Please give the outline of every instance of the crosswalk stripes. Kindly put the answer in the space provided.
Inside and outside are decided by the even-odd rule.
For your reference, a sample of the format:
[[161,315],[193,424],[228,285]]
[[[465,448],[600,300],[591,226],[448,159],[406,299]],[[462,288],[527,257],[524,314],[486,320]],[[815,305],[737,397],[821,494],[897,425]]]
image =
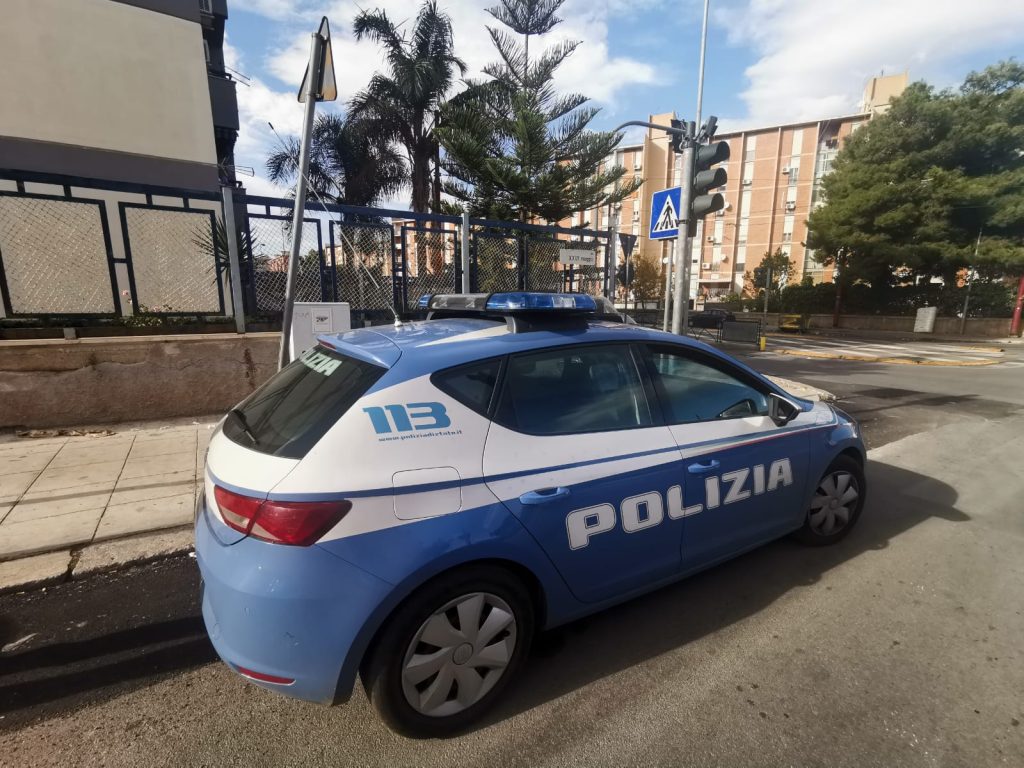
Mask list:
[[1003,355],[1000,350],[929,342],[910,342],[904,343],[799,337],[771,336],[767,350],[784,354],[829,357],[838,357],[879,361],[886,360],[938,364],[983,365],[1002,361]]

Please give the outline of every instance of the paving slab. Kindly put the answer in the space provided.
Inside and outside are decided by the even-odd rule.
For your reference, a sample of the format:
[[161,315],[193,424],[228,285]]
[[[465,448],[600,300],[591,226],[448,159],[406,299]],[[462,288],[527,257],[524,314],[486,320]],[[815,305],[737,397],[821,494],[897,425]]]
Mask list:
[[53,460],[57,450],[29,452],[18,455],[6,455],[0,456],[0,475],[15,474],[32,471],[39,472],[46,468]]
[[65,467],[49,468],[41,473],[28,490],[35,492],[42,491],[50,491],[100,483],[108,483],[112,489],[124,464],[123,460],[115,460]]
[[49,468],[62,468],[117,461],[123,462],[127,456],[132,444],[131,439],[121,439],[109,438],[102,441],[78,442],[69,443],[62,447],[50,463]]
[[82,549],[72,572],[72,578],[77,578],[133,564],[142,563],[189,551],[194,547],[194,537],[191,527],[180,530],[113,540],[87,546]]
[[128,455],[129,459],[143,458],[184,452],[194,450],[197,443],[194,434],[191,438],[177,437],[155,440],[144,440],[136,441]]
[[71,551],[63,550],[0,563],[0,594],[35,588],[62,581],[67,574],[71,560]]
[[194,447],[183,452],[136,458],[129,457],[120,473],[120,478],[125,479],[148,476],[161,475],[173,472],[194,471],[195,465],[195,451]]
[[16,502],[32,484],[41,473],[34,471],[8,474],[0,474],[0,504],[12,504]]
[[120,478],[109,501],[110,506],[162,498],[190,493],[195,483],[195,472],[191,470],[157,475],[152,475],[133,478]]
[[0,559],[12,559],[66,548],[91,541],[103,511],[102,509],[75,512],[63,515],[11,523],[6,521],[0,528]]
[[[76,486],[76,487],[43,491],[29,490],[21,499],[12,512],[3,520],[5,524],[58,516],[75,512],[97,509],[101,511],[107,506],[113,489],[110,482]],[[4,528],[0,528],[1,536]]]
[[157,530],[191,524],[193,519],[195,495],[193,491],[169,497],[115,505],[110,505],[104,513],[96,532],[95,539],[99,540],[124,536],[141,532]]

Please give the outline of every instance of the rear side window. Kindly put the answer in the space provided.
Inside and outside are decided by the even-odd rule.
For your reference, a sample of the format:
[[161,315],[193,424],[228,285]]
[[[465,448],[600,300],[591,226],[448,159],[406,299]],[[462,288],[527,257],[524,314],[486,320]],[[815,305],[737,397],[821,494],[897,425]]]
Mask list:
[[435,373],[431,378],[434,385],[463,404],[482,415],[486,415],[496,385],[500,367],[500,360],[496,359],[474,363]]
[[507,365],[500,405],[495,417],[498,422],[513,429],[536,435],[559,435],[618,430],[651,426],[652,418],[641,379],[629,347],[625,345],[603,345],[590,347],[570,347],[511,357]]
[[293,459],[301,459],[339,418],[386,372],[385,368],[367,363],[319,346],[304,353],[265,383],[229,414],[223,428],[224,434],[232,441],[266,454]]

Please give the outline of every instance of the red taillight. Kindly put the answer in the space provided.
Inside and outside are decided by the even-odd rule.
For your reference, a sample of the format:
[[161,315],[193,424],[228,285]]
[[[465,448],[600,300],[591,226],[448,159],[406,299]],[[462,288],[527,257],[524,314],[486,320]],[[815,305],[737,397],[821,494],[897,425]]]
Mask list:
[[258,672],[236,665],[237,671],[241,674],[252,679],[259,681],[277,684],[288,685],[294,683],[294,679],[281,677]]
[[235,493],[216,485],[214,493],[223,520],[230,527],[242,533],[268,542],[299,546],[310,546],[341,520],[353,506],[348,500],[304,502],[264,500]]

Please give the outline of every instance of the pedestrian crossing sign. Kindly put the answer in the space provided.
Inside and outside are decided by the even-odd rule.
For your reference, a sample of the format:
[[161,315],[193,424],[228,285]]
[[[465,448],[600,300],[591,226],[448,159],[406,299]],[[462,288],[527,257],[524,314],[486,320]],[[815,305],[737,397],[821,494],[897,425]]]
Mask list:
[[681,187],[675,187],[655,192],[652,197],[651,214],[649,236],[651,240],[674,238],[678,236],[678,224],[681,194]]

